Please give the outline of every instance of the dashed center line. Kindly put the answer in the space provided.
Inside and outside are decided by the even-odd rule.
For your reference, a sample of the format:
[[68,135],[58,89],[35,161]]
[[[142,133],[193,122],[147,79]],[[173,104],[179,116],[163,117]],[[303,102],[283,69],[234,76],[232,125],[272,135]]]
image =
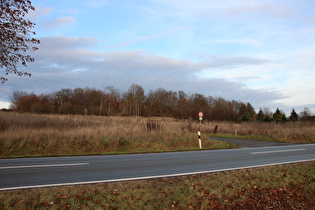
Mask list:
[[29,168],[33,168],[50,167],[59,167],[72,166],[76,166],[87,165],[90,163],[71,163],[67,164],[58,164],[42,165],[34,165],[18,166],[12,166],[0,167],[0,170],[7,169],[14,169]]
[[287,150],[283,150],[269,151],[255,152],[250,153],[252,154],[263,154],[274,153],[287,152],[300,151],[307,150],[304,148],[300,148],[302,149],[295,149]]

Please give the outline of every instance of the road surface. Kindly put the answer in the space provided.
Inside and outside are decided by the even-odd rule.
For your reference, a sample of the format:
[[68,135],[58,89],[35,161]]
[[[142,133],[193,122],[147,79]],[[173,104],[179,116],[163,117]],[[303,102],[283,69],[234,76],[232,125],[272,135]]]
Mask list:
[[247,148],[223,150],[181,152],[165,153],[101,156],[87,156],[65,157],[34,158],[14,159],[0,159],[0,191],[7,190],[21,189],[83,184],[144,179],[208,173],[221,171],[281,164],[315,160],[315,144],[303,144],[299,145],[277,146],[269,147]]

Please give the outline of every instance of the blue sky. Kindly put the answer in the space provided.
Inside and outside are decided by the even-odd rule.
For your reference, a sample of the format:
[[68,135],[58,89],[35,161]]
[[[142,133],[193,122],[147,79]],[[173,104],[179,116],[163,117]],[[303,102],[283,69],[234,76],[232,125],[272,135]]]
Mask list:
[[183,90],[187,93],[201,93],[207,96],[217,96],[251,103],[256,108],[269,108],[273,113],[277,107],[289,114],[294,107],[298,113],[306,106],[315,113],[315,0],[224,0],[72,0],[33,0],[36,11],[29,14],[29,18],[36,23],[37,36],[41,41],[38,51],[34,53],[35,61],[23,70],[33,73],[31,78],[9,75],[9,81],[1,85],[0,107],[7,107],[14,90],[22,90],[38,94],[49,93],[65,88],[87,87],[101,89],[111,85],[124,92],[133,83],[139,84],[147,91],[162,88],[175,91]]

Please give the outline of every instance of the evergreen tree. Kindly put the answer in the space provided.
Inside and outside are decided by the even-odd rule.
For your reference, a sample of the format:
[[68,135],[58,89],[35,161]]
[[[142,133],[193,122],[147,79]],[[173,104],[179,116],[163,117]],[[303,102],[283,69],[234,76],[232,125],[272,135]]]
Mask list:
[[264,121],[264,116],[265,116],[261,108],[260,109],[257,115],[257,121],[262,122]]
[[286,122],[287,120],[285,114],[286,113],[284,113],[277,108],[276,112],[273,114],[273,120],[276,122]]
[[294,122],[298,120],[298,115],[294,109],[292,109],[291,116],[290,114],[289,121],[293,121]]
[[256,119],[256,114],[255,110],[252,105],[248,102],[246,106],[246,110],[249,121],[255,121]]

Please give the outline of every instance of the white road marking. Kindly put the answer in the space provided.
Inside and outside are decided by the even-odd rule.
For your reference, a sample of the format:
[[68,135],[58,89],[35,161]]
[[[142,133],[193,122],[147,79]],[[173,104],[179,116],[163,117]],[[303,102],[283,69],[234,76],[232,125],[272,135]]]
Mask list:
[[68,164],[58,164],[42,165],[34,165],[18,166],[14,166],[0,167],[0,171],[2,169],[15,169],[28,168],[32,168],[49,167],[57,167],[74,166],[87,165],[90,163],[70,163]]
[[155,179],[172,177],[183,176],[195,175],[202,174],[213,173],[226,171],[230,171],[243,169],[247,169],[260,167],[277,165],[286,164],[297,163],[301,162],[314,161],[315,159],[311,159],[307,160],[304,160],[292,161],[275,163],[258,165],[232,168],[225,169],[221,169],[206,171],[193,172],[185,173],[174,174],[164,175],[149,176],[145,177],[126,178],[116,179],[106,180],[78,182],[66,183],[52,184],[38,185],[28,186],[12,187],[4,188],[0,188],[0,191],[17,190],[35,188],[56,187],[78,185],[96,184],[101,183],[118,182],[133,181],[140,180]]
[[269,151],[255,152],[250,153],[252,154],[263,154],[274,153],[287,152],[298,151],[302,151],[307,149],[303,148],[302,149],[298,149],[284,150]]

